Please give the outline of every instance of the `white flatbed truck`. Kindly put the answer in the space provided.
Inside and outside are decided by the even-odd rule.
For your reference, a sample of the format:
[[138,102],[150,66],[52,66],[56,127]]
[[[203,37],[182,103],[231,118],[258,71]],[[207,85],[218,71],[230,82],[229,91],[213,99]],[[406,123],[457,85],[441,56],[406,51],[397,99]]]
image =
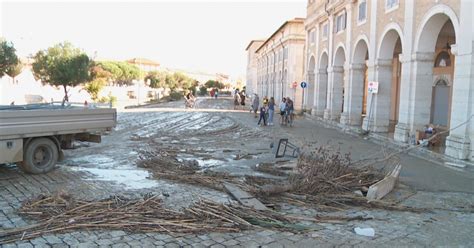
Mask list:
[[0,106],[0,164],[7,164],[16,163],[24,172],[35,174],[47,173],[53,169],[58,161],[62,160],[63,156],[62,149],[68,149],[73,147],[73,140],[85,141],[101,143],[101,134],[106,131],[110,131],[116,124],[116,109],[109,108],[70,107],[47,105],[22,106]]

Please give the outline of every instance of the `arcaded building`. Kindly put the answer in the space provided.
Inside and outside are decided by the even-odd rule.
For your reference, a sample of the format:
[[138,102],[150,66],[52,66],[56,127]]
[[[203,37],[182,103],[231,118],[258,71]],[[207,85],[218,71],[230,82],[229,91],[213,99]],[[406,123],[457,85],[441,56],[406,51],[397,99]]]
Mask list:
[[[473,2],[468,0],[308,0],[307,17],[305,23],[306,37],[304,77],[308,82],[311,90],[307,91],[304,104],[311,107],[313,115],[347,126],[360,127],[376,132],[383,133],[399,142],[412,142],[416,133],[427,125],[433,125],[439,133],[449,129],[442,141],[445,153],[456,158],[474,160],[474,123],[473,117],[474,103],[473,15],[474,11]],[[378,83],[378,93],[368,93],[369,83]]]
[[[304,71],[305,33],[304,18],[295,18],[284,23],[267,39],[257,47],[255,51],[248,49],[249,53],[255,53],[256,65],[256,92],[261,98],[265,96],[269,97],[274,97],[276,102],[279,103],[283,97],[290,97],[294,102],[295,109],[301,110],[303,102],[300,84],[304,79]],[[254,43],[250,43],[250,49]]]
[[252,40],[248,45],[246,49],[248,58],[247,59],[246,81],[246,92],[247,94],[251,94],[258,93],[257,90],[257,55],[255,51],[262,45],[265,40]]

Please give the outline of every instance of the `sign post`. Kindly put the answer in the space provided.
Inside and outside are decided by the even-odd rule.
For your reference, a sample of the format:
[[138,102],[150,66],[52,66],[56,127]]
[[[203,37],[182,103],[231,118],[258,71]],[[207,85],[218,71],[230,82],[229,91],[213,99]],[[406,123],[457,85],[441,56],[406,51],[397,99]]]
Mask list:
[[305,106],[304,102],[305,94],[305,88],[307,87],[307,83],[303,81],[303,82],[300,83],[301,89],[302,87],[302,106]]
[[374,99],[374,95],[378,93],[379,83],[374,81],[369,81],[368,84],[368,92],[370,95],[370,101],[369,113],[366,128],[367,133],[369,132],[369,128],[372,112],[373,105]]

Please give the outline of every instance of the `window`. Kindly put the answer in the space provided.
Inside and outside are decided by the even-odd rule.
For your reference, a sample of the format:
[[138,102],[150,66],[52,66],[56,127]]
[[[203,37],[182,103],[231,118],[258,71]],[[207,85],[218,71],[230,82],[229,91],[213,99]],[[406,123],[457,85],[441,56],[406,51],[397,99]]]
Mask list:
[[327,22],[323,24],[322,33],[322,35],[323,39],[327,39],[329,31],[328,28],[328,24]]
[[395,8],[398,7],[399,3],[399,0],[386,0],[386,10],[390,10]]
[[451,61],[449,53],[445,51],[443,51],[439,53],[435,60],[435,67],[450,67],[451,65]]
[[365,21],[367,16],[367,4],[365,0],[359,3],[358,10],[358,23],[361,23]]
[[335,28],[335,32],[337,33],[342,31],[345,30],[346,26],[346,14],[345,12],[341,14],[340,14],[336,17]]
[[130,99],[136,99],[135,92],[136,91],[127,91],[127,95],[129,98]]
[[288,47],[285,47],[284,50],[284,59],[287,59],[288,57]]

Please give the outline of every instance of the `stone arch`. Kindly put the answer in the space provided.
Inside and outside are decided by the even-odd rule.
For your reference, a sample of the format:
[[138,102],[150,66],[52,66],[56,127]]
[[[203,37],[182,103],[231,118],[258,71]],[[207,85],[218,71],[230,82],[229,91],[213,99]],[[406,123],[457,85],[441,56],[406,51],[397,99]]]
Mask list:
[[449,6],[442,4],[438,4],[430,9],[424,16],[420,25],[417,30],[415,42],[415,52],[432,52],[435,48],[438,36],[443,26],[448,20],[451,20],[454,30],[456,38],[459,33],[459,20],[455,12]]
[[377,58],[380,59],[391,59],[393,56],[393,50],[396,44],[398,37],[400,40],[402,48],[404,47],[404,39],[403,32],[400,26],[396,23],[392,22],[385,27],[384,32],[383,32],[378,45],[378,49]]
[[[354,47],[354,51],[352,57],[352,62],[355,63],[365,63],[366,54],[368,54],[369,53],[368,46],[369,48],[369,43],[368,39],[366,35],[360,35],[356,40]],[[370,58],[370,54],[368,55]],[[364,45],[365,43],[365,47]]]
[[321,54],[319,61],[319,69],[327,69],[329,61],[328,59],[329,59],[327,50],[324,50]]
[[344,66],[344,64],[346,60],[346,50],[344,46],[345,45],[340,44],[336,47],[333,60],[333,66]]
[[307,90],[305,90],[305,94],[306,94],[305,98],[305,102],[306,108],[312,109],[314,105],[315,95],[315,89],[316,91],[315,84],[315,65],[316,67],[315,60],[315,56],[311,55],[309,60],[307,72],[307,81],[308,83]]

